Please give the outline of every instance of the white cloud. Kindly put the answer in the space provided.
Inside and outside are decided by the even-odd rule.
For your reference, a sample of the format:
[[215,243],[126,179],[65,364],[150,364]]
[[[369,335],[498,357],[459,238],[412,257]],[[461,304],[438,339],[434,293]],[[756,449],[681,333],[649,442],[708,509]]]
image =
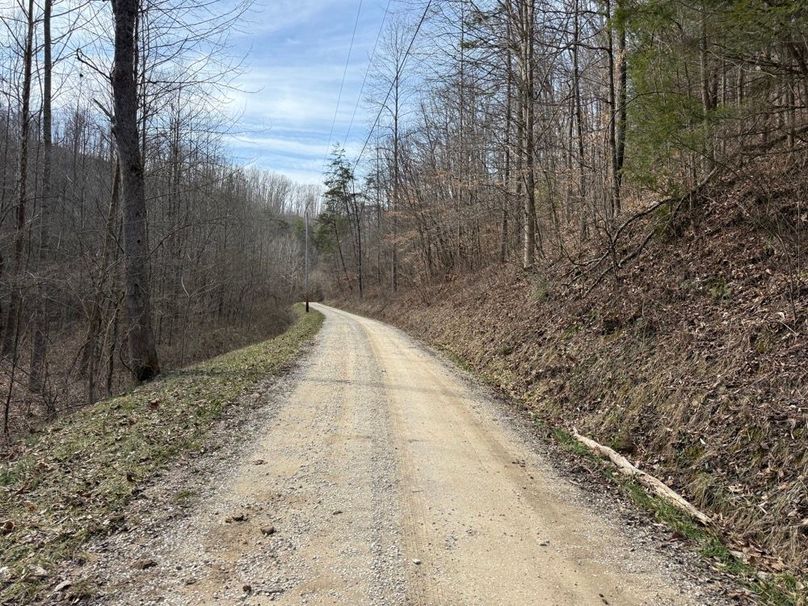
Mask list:
[[262,0],[255,2],[248,16],[252,21],[247,29],[248,35],[264,35],[282,32],[287,32],[300,25],[309,21],[318,13],[334,10],[334,6],[347,4],[346,0]]
[[297,139],[286,139],[274,137],[238,136],[234,136],[231,141],[237,145],[247,148],[251,147],[270,150],[276,153],[280,153],[302,157],[324,157],[327,152],[327,146],[321,143],[307,143]]
[[[352,53],[336,118],[337,101],[359,0],[259,0],[254,11],[255,21],[246,27],[237,41],[249,46],[247,66],[237,85],[242,91],[229,94],[231,110],[241,116],[236,133],[226,143],[241,160],[284,173],[308,183],[321,181],[331,143],[339,141],[347,148],[349,157],[358,153],[366,132],[363,127],[370,119],[361,104],[351,131],[351,140],[345,143],[344,138],[356,106],[369,57],[387,0],[364,0],[360,24]],[[333,135],[329,138],[333,119],[334,123]]]

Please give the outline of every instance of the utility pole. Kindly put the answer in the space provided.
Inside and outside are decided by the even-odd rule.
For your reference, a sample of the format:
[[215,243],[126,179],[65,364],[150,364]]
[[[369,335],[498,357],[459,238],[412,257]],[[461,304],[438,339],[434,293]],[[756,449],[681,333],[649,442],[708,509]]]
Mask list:
[[309,280],[309,230],[308,226],[309,220],[309,210],[310,198],[306,203],[304,214],[305,247],[304,275],[305,305],[305,310],[307,314],[309,311],[309,288],[308,284]]

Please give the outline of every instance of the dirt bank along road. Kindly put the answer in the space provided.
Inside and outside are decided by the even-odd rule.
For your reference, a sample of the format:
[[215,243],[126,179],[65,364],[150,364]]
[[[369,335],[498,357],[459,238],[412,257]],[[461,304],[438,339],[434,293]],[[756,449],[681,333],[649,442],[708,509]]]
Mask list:
[[[323,306],[316,306],[327,318],[315,345],[286,389],[262,396],[277,400],[251,443],[240,445],[239,456],[221,462],[221,471],[201,493],[190,512],[122,546],[107,548],[109,583],[99,601],[118,604],[267,604],[569,605],[712,604],[678,565],[627,530],[589,495],[554,472],[538,453],[527,432],[516,428],[495,401],[461,372],[401,332],[386,325]],[[135,555],[149,559],[133,566]]]

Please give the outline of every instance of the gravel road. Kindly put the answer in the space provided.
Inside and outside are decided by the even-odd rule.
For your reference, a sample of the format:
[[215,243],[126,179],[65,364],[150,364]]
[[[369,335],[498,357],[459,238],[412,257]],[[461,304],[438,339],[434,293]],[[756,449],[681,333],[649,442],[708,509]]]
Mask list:
[[[715,604],[670,557],[636,538],[636,533],[592,503],[594,497],[557,474],[540,455],[528,435],[514,426],[500,404],[461,372],[396,328],[318,304],[327,319],[312,351],[286,387],[255,394],[256,398],[273,399],[231,456],[222,455],[188,513],[168,516],[144,531],[105,543],[92,565],[106,577],[106,587],[97,598],[101,603],[195,605],[226,604],[397,605],[694,605]],[[188,470],[166,479],[163,491],[180,491]]]

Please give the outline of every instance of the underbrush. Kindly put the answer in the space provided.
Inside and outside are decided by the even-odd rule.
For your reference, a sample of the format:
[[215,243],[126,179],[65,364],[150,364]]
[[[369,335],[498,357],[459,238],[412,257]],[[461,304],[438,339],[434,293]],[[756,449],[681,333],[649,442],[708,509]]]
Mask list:
[[223,410],[260,381],[282,373],[321,326],[323,316],[317,312],[306,314],[297,305],[295,323],[280,336],[172,373],[121,396],[92,405],[50,424],[43,433],[9,450],[0,467],[0,603],[28,603],[47,585],[50,574],[64,560],[80,557],[80,548],[88,539],[112,533],[126,525],[125,508],[129,500],[140,492],[144,482],[182,453],[201,449],[206,435]]

